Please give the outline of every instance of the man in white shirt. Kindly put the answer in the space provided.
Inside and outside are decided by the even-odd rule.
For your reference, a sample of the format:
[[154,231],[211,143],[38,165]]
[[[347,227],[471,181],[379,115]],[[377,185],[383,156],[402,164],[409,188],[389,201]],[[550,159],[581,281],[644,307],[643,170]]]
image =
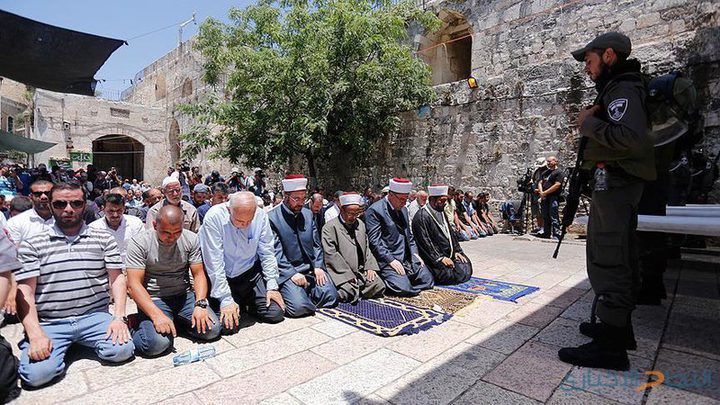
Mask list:
[[[324,215],[324,223],[327,223],[333,219],[339,216],[340,212],[340,200],[339,202],[340,197],[343,193],[343,191],[338,191],[335,193],[335,197],[333,201],[333,204],[326,208]],[[320,231],[320,229],[317,230]]]
[[30,197],[33,203],[33,208],[13,217],[8,220],[7,227],[10,238],[17,246],[24,240],[54,225],[54,221],[50,207],[50,191],[53,187],[53,183],[44,180],[40,180],[33,183],[30,187]]
[[416,197],[408,206],[408,211],[410,223],[412,224],[415,214],[426,205],[428,198],[428,193],[422,190],[421,190],[416,193]]
[[238,331],[241,306],[247,306],[262,322],[273,323],[281,322],[284,318],[285,305],[278,286],[278,265],[275,254],[275,242],[267,214],[256,206],[256,199],[253,193],[245,191],[232,194],[228,202],[212,206],[205,216],[199,235],[200,245],[207,273],[211,283],[211,291],[210,296],[220,301],[220,321],[226,333]]
[[[45,232],[54,225],[54,220],[50,206],[50,193],[54,183],[44,180],[38,180],[31,184],[29,196],[33,203],[33,208],[28,210],[9,219],[5,228],[11,241],[18,247],[25,240],[40,233]],[[11,283],[8,295],[3,307],[6,316],[13,316],[17,314],[16,299],[17,289],[17,285],[13,276],[11,276]]]
[[125,263],[127,246],[130,240],[144,229],[145,225],[139,218],[125,214],[126,192],[122,187],[111,189],[109,194],[105,198],[105,204],[103,208],[104,217],[92,222],[89,227],[95,229],[104,229],[110,232],[114,238],[117,244],[123,264]]

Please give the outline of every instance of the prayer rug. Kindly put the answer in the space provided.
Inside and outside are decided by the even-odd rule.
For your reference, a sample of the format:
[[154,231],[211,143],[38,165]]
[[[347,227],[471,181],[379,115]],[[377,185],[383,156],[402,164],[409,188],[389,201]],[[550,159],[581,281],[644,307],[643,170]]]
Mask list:
[[440,324],[450,319],[453,315],[425,308],[420,308],[410,304],[386,299],[382,300],[361,300],[355,305],[347,303],[341,303],[335,308],[328,308],[318,309],[319,313],[335,319],[362,330],[379,336],[386,337],[414,334]]
[[454,314],[471,304],[478,298],[477,294],[461,291],[452,290],[443,288],[434,288],[434,289],[422,291],[418,296],[412,297],[393,297],[392,300],[409,304],[423,308],[428,308],[442,312]]
[[530,294],[539,290],[539,287],[528,286],[500,281],[472,277],[469,281],[458,285],[448,286],[443,286],[443,288],[466,292],[480,295],[486,295],[496,299],[513,302],[526,295]]

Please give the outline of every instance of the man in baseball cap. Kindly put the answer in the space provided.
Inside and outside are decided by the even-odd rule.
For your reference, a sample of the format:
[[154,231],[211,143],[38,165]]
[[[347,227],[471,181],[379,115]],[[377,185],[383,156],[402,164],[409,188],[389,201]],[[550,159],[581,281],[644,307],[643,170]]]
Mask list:
[[596,303],[593,307],[600,322],[586,322],[579,325],[580,332],[594,340],[581,346],[564,348],[559,351],[559,358],[564,362],[578,366],[619,370],[629,370],[629,361],[627,351],[636,349],[631,316],[635,306],[639,264],[637,254],[639,250],[635,232],[638,219],[638,210],[645,183],[654,181],[657,177],[652,139],[648,131],[647,109],[645,103],[647,92],[639,61],[628,58],[632,50],[629,38],[620,33],[610,32],[595,38],[582,48],[571,53],[574,59],[585,63],[585,72],[596,85],[598,94],[592,106],[579,111],[577,123],[584,147],[582,168],[593,174],[592,204],[589,217],[586,250],[588,277],[596,297]]
[[586,52],[596,49],[600,49],[602,50],[610,48],[614,50],[614,52],[622,54],[626,57],[630,55],[632,48],[630,39],[622,33],[614,32],[609,32],[598,36],[583,47],[572,52],[572,56],[579,62],[584,62]]

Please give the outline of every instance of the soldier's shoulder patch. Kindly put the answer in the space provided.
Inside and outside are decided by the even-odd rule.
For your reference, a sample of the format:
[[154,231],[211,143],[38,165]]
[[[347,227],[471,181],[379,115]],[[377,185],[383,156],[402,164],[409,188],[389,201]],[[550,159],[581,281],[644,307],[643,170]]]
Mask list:
[[607,111],[608,115],[612,120],[616,121],[620,121],[624,115],[627,110],[628,104],[628,99],[624,98],[620,98],[612,101],[608,106]]

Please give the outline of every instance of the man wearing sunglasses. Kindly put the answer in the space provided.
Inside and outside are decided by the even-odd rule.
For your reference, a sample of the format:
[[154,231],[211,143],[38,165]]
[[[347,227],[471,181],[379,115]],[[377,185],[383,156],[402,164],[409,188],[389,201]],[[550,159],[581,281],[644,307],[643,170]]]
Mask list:
[[[23,241],[18,250],[18,256],[23,266],[15,274],[18,284],[18,312],[25,331],[25,337],[20,343],[21,355],[19,373],[23,382],[30,387],[44,386],[65,372],[65,353],[73,343],[92,348],[101,360],[113,363],[123,362],[133,356],[134,347],[126,322],[126,280],[122,272],[122,264],[116,243],[107,231],[89,228],[81,218],[86,205],[85,195],[80,185],[75,183],[59,183],[52,188],[50,198],[55,224],[45,232],[33,236]],[[114,314],[108,313],[111,293],[114,301]]]
[[417,247],[412,234],[406,202],[412,189],[412,183],[408,179],[398,178],[392,178],[390,182],[387,196],[367,209],[365,216],[368,237],[371,249],[377,259],[380,270],[380,276],[387,286],[386,293],[401,296],[413,296],[418,295],[420,291],[433,288],[434,283],[432,274],[424,264],[418,253]]
[[198,234],[200,223],[196,209],[191,203],[187,202],[182,199],[183,189],[181,184],[178,178],[170,176],[165,178],[162,183],[162,192],[165,198],[151,207],[148,211],[146,219],[146,228],[151,229],[159,211],[163,207],[167,205],[174,205],[179,207],[184,213],[183,228]]
[[[53,187],[53,183],[43,180],[38,180],[30,185],[30,196],[34,209],[30,209],[10,218],[6,223],[5,228],[11,241],[17,246],[24,240],[32,236],[45,231],[48,227],[52,227],[54,223],[54,219],[50,207],[50,191]],[[12,282],[4,308],[7,315],[16,315],[16,296],[17,288],[14,278],[10,277]]]
[[113,188],[105,198],[105,203],[103,207],[104,217],[93,221],[89,226],[94,229],[102,229],[108,231],[112,235],[116,242],[121,256],[122,262],[125,263],[126,252],[128,243],[133,237],[144,230],[144,224],[139,218],[125,214],[126,192],[123,188]]
[[50,191],[53,187],[53,183],[44,180],[40,180],[33,183],[30,187],[30,198],[33,204],[33,208],[9,219],[7,225],[7,229],[11,240],[18,246],[24,240],[38,233],[42,232],[49,226],[54,225],[54,220],[50,206]]

